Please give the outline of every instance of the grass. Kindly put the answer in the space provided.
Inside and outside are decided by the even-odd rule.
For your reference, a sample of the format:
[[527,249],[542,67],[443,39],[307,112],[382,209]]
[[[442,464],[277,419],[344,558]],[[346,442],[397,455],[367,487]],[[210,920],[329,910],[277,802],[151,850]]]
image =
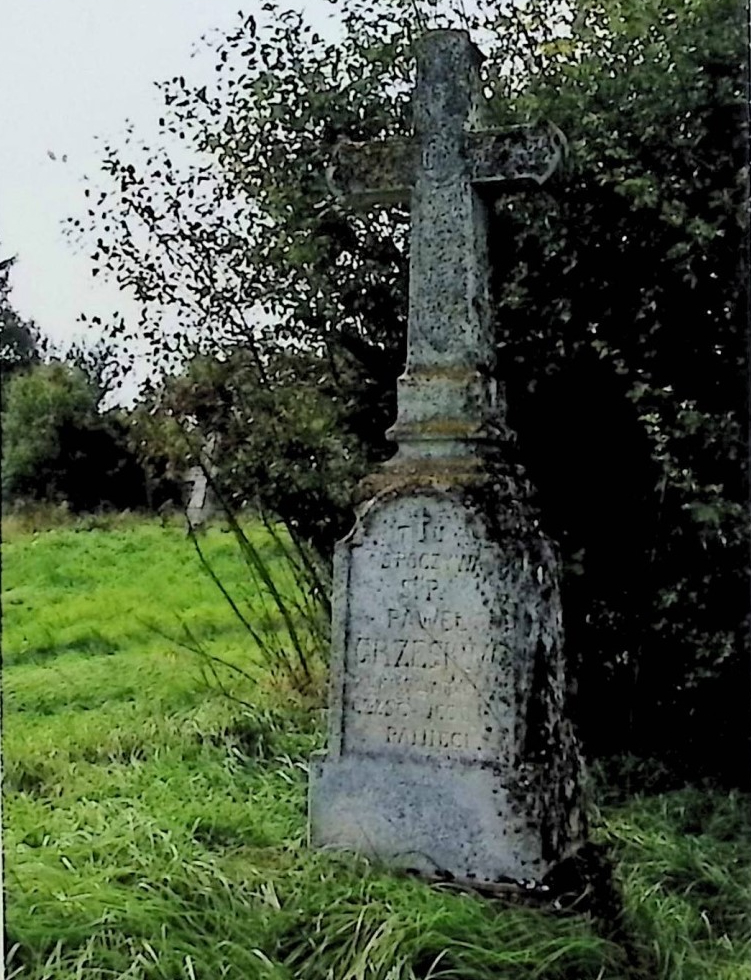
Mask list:
[[[304,698],[267,675],[263,655],[215,588],[180,526],[125,518],[61,524],[49,531],[17,522],[4,526],[4,792],[7,941],[6,976],[40,980],[132,978],[136,980],[292,980],[534,980],[751,980],[751,822],[748,797],[701,789],[638,798],[604,809],[595,833],[614,853],[623,909],[619,921],[474,897],[387,873],[361,859],[309,851],[305,846],[307,759],[322,743],[322,712],[314,691]],[[246,572],[231,535],[213,527],[200,539],[207,556],[235,596],[244,593]],[[203,660],[180,645],[185,627],[203,651],[248,670],[222,672],[233,703],[208,683]],[[285,590],[290,588],[277,544],[259,528],[249,538]],[[273,630],[273,618],[259,614],[258,594],[246,594],[242,608],[251,619]]]

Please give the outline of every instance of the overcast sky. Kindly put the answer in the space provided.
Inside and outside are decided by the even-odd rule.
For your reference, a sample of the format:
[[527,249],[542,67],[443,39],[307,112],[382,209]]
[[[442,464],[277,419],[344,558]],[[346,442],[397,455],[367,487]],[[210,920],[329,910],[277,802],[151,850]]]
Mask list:
[[[114,285],[92,276],[87,250],[77,252],[62,230],[66,217],[81,215],[85,176],[96,177],[101,157],[100,137],[117,145],[124,140],[127,119],[133,124],[136,139],[156,141],[162,106],[155,82],[179,75],[198,81],[213,78],[212,52],[202,38],[213,39],[238,24],[238,8],[263,22],[262,0],[9,0],[3,5],[0,38],[0,260],[14,254],[18,258],[12,272],[11,302],[24,318],[31,319],[60,346],[83,335],[77,316],[83,312],[106,316],[116,310],[127,317],[135,311]],[[303,11],[318,32],[330,36],[337,31],[337,9],[327,0],[285,0]],[[186,149],[178,140],[170,153],[177,162]],[[474,7],[474,0],[461,0],[466,10]],[[453,7],[457,1],[445,0],[438,6]],[[135,385],[128,385],[127,397],[135,393]],[[139,377],[149,372],[142,362]]]
[[[63,220],[81,209],[84,175],[95,175],[101,155],[96,138],[124,135],[126,118],[133,122],[138,136],[156,135],[161,100],[153,82],[174,76],[210,77],[212,60],[200,38],[236,25],[238,8],[258,16],[262,0],[51,0],[18,0],[4,3],[0,41],[0,259],[16,254],[18,261],[12,272],[12,304],[24,317],[34,319],[42,330],[60,343],[81,334],[75,320],[81,311],[127,310],[127,305],[114,287],[93,279],[87,254],[77,254],[62,232]],[[326,0],[300,0],[299,4],[321,28],[332,12]]]

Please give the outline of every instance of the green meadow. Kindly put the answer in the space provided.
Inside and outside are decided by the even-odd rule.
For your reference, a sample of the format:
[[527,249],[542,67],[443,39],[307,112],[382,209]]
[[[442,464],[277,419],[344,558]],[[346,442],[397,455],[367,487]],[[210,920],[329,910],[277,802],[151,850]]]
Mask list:
[[[594,836],[611,854],[615,889],[608,908],[484,898],[393,874],[356,857],[312,852],[305,847],[307,766],[311,753],[323,746],[324,715],[320,680],[301,695],[277,670],[217,589],[180,526],[126,517],[80,521],[46,529],[6,521],[3,531],[3,800],[6,906],[6,976],[36,979],[251,980],[255,978],[329,980],[751,980],[751,800],[704,786],[622,799],[600,786]],[[285,642],[284,624],[269,613],[258,583],[252,585],[232,534],[214,526],[200,539],[208,560],[258,635],[276,632],[276,649]],[[293,588],[279,543],[258,527],[248,535],[282,592]]]

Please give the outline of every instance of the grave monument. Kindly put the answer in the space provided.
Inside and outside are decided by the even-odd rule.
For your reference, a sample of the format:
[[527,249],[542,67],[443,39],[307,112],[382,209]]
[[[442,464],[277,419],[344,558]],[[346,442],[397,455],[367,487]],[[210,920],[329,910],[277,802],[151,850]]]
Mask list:
[[395,457],[368,480],[353,531],[335,550],[328,754],[311,764],[310,837],[312,845],[355,850],[393,865],[467,882],[537,881],[581,843],[580,755],[564,711],[566,690],[556,550],[540,528],[523,472],[509,458],[503,394],[497,385],[489,297],[486,216],[487,199],[492,190],[541,185],[556,169],[563,146],[554,129],[501,132],[482,129],[481,56],[464,31],[426,33],[419,48],[413,139],[340,146],[328,175],[340,193],[358,203],[409,201],[411,214],[408,358],[398,385],[398,417],[390,435],[399,444]]
[[218,501],[210,482],[216,477],[217,437],[213,432],[206,440],[201,451],[201,458],[188,472],[186,478],[187,490],[186,519],[189,527],[194,530],[200,530],[214,516],[218,508]]

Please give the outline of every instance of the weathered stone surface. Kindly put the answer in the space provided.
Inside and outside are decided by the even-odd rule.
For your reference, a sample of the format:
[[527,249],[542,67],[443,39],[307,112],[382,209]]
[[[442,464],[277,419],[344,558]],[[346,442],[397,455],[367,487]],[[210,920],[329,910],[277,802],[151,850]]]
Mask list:
[[[485,202],[489,185],[518,179],[523,187],[546,179],[560,154],[561,142],[550,130],[545,138],[523,133],[517,146],[508,136],[477,129],[482,110],[478,69],[480,56],[463,31],[428,33],[419,52],[415,112],[415,153],[401,140],[394,149],[392,190],[398,199],[411,179],[410,297],[407,368],[398,385],[397,456],[364,483],[370,498],[361,506],[353,533],[336,547],[333,605],[332,678],[328,755],[311,766],[310,835],[314,844],[355,849],[395,864],[466,880],[537,879],[581,842],[583,831],[579,801],[580,760],[575,740],[565,717],[565,678],[555,546],[541,532],[523,475],[509,460],[504,397],[495,379],[495,352],[489,310]],[[352,154],[347,155],[347,179],[359,200],[371,201],[377,190],[389,199],[387,143],[366,155],[373,173],[359,178]]]
[[[514,520],[498,521],[492,492],[432,487],[406,493],[388,490],[366,504],[353,533],[337,550],[334,606],[332,708],[328,759],[314,764],[310,830],[316,843],[348,847],[426,872],[447,871],[461,879],[538,878],[580,838],[576,785],[568,785],[575,746],[562,714],[563,668],[555,555],[536,528],[520,526],[518,507],[506,514]],[[567,752],[567,766],[558,764]]]
[[217,511],[217,500],[212,488],[211,483],[216,471],[215,457],[217,450],[217,438],[213,433],[207,440],[203,450],[203,465],[198,464],[191,467],[187,474],[186,481],[188,500],[186,507],[186,518],[190,527],[197,529],[201,527],[214,516]]

